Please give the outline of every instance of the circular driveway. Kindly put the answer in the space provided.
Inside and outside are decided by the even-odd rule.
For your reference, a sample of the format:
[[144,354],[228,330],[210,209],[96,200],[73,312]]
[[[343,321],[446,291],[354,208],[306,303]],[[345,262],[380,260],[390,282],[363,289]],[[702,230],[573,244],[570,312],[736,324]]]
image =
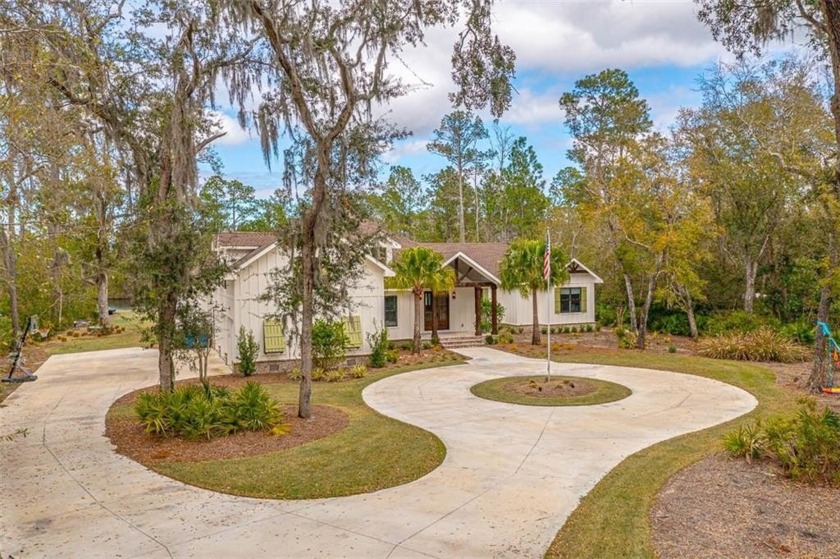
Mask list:
[[[381,413],[433,431],[447,445],[447,457],[439,468],[412,483],[370,494],[320,500],[273,501],[234,497],[195,488],[159,475],[115,453],[103,434],[106,409],[122,394],[156,382],[156,351],[131,349],[51,357],[38,371],[39,381],[21,386],[0,408],[0,435],[26,427],[30,436],[0,445],[0,556],[39,557],[540,557],[581,497],[625,457],[659,441],[727,421],[750,411],[758,403],[748,393],[723,383],[689,375],[611,366],[552,364],[553,373],[602,379],[622,384],[634,391],[630,397],[613,403],[582,407],[529,407],[482,400],[468,392],[471,385],[501,376],[542,374],[546,363],[485,348],[471,348],[458,351],[473,358],[468,364],[396,375],[372,384],[363,393],[366,402]],[[225,370],[217,361],[216,372]]]

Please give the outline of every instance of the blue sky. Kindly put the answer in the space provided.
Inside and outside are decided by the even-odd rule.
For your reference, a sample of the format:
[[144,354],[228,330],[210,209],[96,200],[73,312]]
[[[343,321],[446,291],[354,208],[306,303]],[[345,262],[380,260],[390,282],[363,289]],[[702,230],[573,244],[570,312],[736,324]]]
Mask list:
[[[664,130],[672,123],[679,108],[698,105],[701,96],[695,91],[698,74],[720,60],[732,58],[712,39],[710,31],[696,21],[696,5],[689,0],[626,1],[501,0],[496,11],[496,32],[517,52],[517,90],[511,108],[499,121],[518,135],[526,136],[537,152],[548,181],[566,164],[565,153],[571,142],[562,125],[563,115],[558,103],[561,94],[572,89],[575,81],[586,75],[612,67],[625,69],[650,105],[654,124]],[[449,58],[454,35],[452,30],[437,30],[427,36],[427,46],[402,54],[407,65],[393,64],[392,71],[411,83],[418,83],[418,76],[433,86],[420,89],[382,109],[398,124],[412,130],[413,135],[397,145],[386,157],[386,163],[409,166],[418,177],[445,167],[445,159],[428,153],[424,147],[443,116],[452,110],[447,101],[447,92],[451,89]],[[224,165],[224,174],[254,186],[261,198],[269,195],[280,183],[280,163],[275,164],[271,173],[264,164],[258,141],[239,128],[230,114],[223,117],[222,126],[229,134],[214,146]]]

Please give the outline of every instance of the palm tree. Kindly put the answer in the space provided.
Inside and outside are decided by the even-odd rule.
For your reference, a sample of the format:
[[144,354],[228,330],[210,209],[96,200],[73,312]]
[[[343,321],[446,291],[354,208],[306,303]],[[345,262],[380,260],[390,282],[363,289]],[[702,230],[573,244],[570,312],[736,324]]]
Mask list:
[[[453,288],[455,284],[454,269],[447,267],[442,267],[443,261],[443,256],[435,251],[425,247],[415,247],[401,252],[398,258],[391,263],[391,267],[396,273],[395,277],[389,279],[388,286],[400,289],[411,289],[415,299],[415,308],[413,342],[413,352],[417,354],[420,350],[420,337],[421,321],[423,314],[423,295],[426,288],[435,291],[447,291]],[[433,309],[435,304],[433,300]]]
[[[548,290],[543,273],[543,264],[546,247],[545,241],[520,239],[513,242],[505,253],[500,265],[500,277],[502,289],[506,291],[518,290],[523,297],[531,295],[533,316],[532,329],[532,345],[539,345],[541,340],[539,322],[537,293],[541,290]],[[550,262],[552,286],[564,283],[568,278],[568,272],[563,264],[565,257],[560,249],[554,246],[551,251]]]

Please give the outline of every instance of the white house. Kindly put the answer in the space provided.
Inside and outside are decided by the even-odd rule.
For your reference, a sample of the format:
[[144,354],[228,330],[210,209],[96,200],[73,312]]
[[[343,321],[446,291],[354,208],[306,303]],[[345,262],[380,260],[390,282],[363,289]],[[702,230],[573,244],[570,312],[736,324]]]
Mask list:
[[[431,292],[424,293],[422,329],[424,337],[430,337],[433,324],[433,304],[437,305],[438,332],[444,342],[447,336],[480,335],[481,311],[480,302],[483,297],[496,302],[505,308],[503,323],[508,325],[531,326],[533,317],[531,297],[522,297],[518,291],[506,292],[500,289],[499,265],[509,245],[502,243],[418,243],[398,236],[395,241],[402,248],[422,246],[432,249],[443,255],[445,264],[455,269],[456,287],[448,294],[440,294],[433,298]],[[538,292],[538,318],[541,325],[574,325],[595,324],[595,285],[603,283],[602,279],[574,258],[567,266],[571,278],[563,285],[553,289],[551,315],[547,318],[546,291]],[[413,336],[414,302],[411,292],[385,289],[385,323],[389,331],[389,339],[407,339]],[[484,317],[491,322],[493,317]]]
[[[297,344],[289,344],[281,326],[269,317],[273,310],[268,303],[258,300],[270,283],[270,272],[285,263],[277,247],[275,234],[260,232],[219,233],[214,241],[214,247],[231,265],[232,270],[225,279],[224,285],[213,294],[215,331],[214,346],[225,361],[229,363],[238,360],[236,340],[241,326],[252,332],[260,345],[258,360],[261,369],[279,370],[282,362],[290,363],[298,358]],[[433,305],[437,305],[437,330],[443,344],[481,343],[481,299],[485,297],[505,307],[504,324],[527,326],[532,325],[532,305],[530,297],[524,298],[517,292],[505,292],[500,289],[499,264],[508,245],[501,243],[421,243],[443,254],[445,264],[455,270],[456,286],[451,292],[434,295],[428,291],[423,297],[421,326],[424,339],[430,339],[433,328]],[[345,320],[352,346],[349,357],[370,353],[366,335],[387,326],[390,340],[408,340],[413,334],[415,301],[411,292],[385,289],[385,278],[395,275],[388,265],[399,250],[421,245],[407,239],[396,237],[384,243],[378,259],[368,255],[364,264],[364,275],[351,291],[352,308]],[[539,292],[538,314],[541,325],[577,325],[595,323],[595,286],[603,281],[576,259],[567,264],[571,280],[553,291],[550,318],[546,319],[546,292]],[[501,321],[493,317],[486,317],[497,331]]]

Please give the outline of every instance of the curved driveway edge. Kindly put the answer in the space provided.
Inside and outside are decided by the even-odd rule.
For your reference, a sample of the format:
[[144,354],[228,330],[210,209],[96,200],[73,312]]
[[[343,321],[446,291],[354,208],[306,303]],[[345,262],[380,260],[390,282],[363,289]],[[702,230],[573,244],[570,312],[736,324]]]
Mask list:
[[473,358],[468,364],[396,375],[370,385],[362,394],[369,405],[382,413],[433,431],[447,446],[447,456],[442,466],[416,482],[366,495],[307,501],[266,501],[212,493],[163,477],[116,453],[103,435],[106,410],[119,395],[156,382],[156,351],[122,350],[52,357],[38,370],[39,381],[19,387],[0,410],[0,434],[28,427],[29,437],[0,444],[0,556],[30,557],[540,557],[581,497],[625,457],[657,442],[727,421],[750,411],[758,403],[746,392],[713,380],[681,374],[611,366],[552,364],[553,373],[605,379],[633,389],[628,399],[596,406],[539,408],[485,401],[468,392],[471,385],[500,376],[541,374],[545,363],[484,348],[458,350]]

